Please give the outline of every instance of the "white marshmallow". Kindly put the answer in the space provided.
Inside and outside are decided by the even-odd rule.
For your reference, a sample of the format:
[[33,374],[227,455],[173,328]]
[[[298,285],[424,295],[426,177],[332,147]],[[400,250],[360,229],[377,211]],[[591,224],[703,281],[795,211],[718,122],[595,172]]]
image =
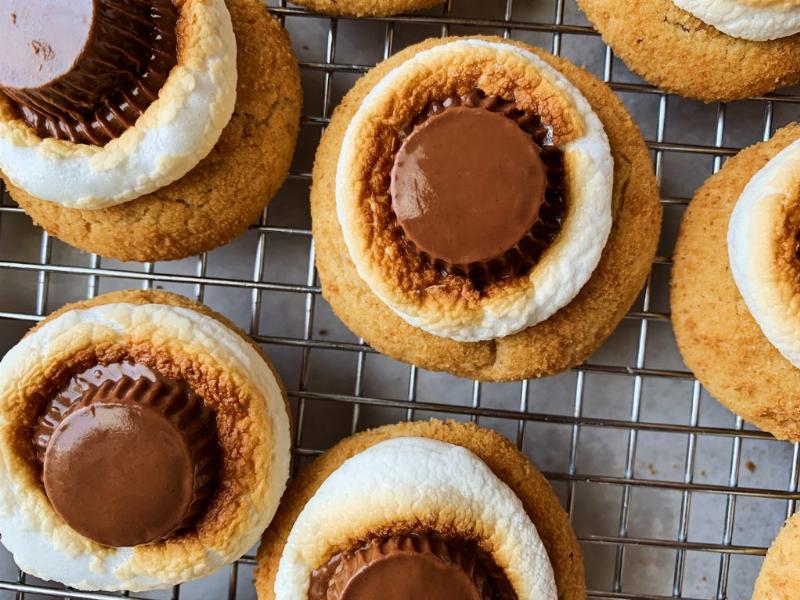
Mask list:
[[[347,129],[342,145],[336,174],[336,195],[337,215],[349,253],[360,276],[378,297],[408,323],[435,335],[465,342],[489,340],[510,335],[544,321],[571,302],[590,278],[601,258],[612,224],[611,212],[614,164],[608,140],[602,124],[587,100],[565,76],[533,53],[514,45],[473,39],[452,41],[419,53],[387,74],[366,96]],[[576,170],[571,176],[569,216],[565,220],[558,239],[544,254],[541,260],[531,271],[524,288],[483,303],[481,314],[450,319],[445,306],[438,312],[395,301],[380,276],[360,254],[361,243],[348,219],[356,202],[346,176],[355,156],[362,129],[372,116],[370,107],[389,93],[394,82],[402,78],[406,70],[423,67],[430,58],[471,47],[487,48],[498,54],[498,60],[509,53],[527,60],[552,85],[571,100],[574,109],[583,122],[585,134],[564,145],[561,150],[572,157]]]
[[[289,420],[281,388],[272,371],[255,349],[237,334],[216,320],[193,310],[165,305],[106,304],[67,312],[22,339],[0,362],[0,436],[3,450],[0,454],[0,529],[3,544],[12,554],[21,569],[42,579],[55,580],[78,589],[117,591],[126,590],[137,591],[168,587],[189,580],[206,576],[238,558],[254,545],[275,514],[289,475],[290,451]],[[13,428],[4,409],[9,399],[25,386],[27,373],[99,338],[106,343],[120,343],[140,335],[166,340],[176,344],[187,345],[250,381],[259,392],[265,404],[256,411],[270,428],[274,446],[265,450],[270,462],[259,491],[237,516],[245,523],[242,534],[235,539],[217,540],[206,548],[203,556],[177,548],[146,562],[136,555],[138,548],[104,548],[100,550],[66,525],[55,513],[40,488],[15,469],[6,438]]]
[[0,111],[0,168],[13,184],[35,197],[71,208],[100,209],[121,204],[153,192],[182,178],[210,153],[233,114],[236,99],[237,69],[237,49],[230,14],[223,0],[188,0],[183,4],[181,16],[185,31],[179,45],[179,63],[171,71],[155,102],[151,104],[133,126],[103,147],[80,144],[54,139],[41,140],[23,120],[14,119],[8,110]]
[[800,3],[795,0],[764,0],[760,2],[736,0],[673,0],[675,5],[729,36],[755,41],[767,41],[786,37],[800,33]]
[[779,260],[780,245],[786,243],[783,227],[787,209],[800,204],[800,141],[796,141],[778,154],[750,180],[738,200],[731,216],[728,231],[728,254],[733,278],[750,312],[771,344],[796,367],[800,368],[800,301],[798,290],[796,267],[787,266],[784,261]]
[[539,535],[519,499],[478,457],[465,448],[427,438],[405,437],[381,442],[349,459],[324,481],[298,517],[289,535],[281,557],[274,586],[275,600],[307,600],[312,570],[322,565],[339,542],[392,524],[423,521],[431,515],[451,514],[462,526],[470,523],[476,538],[489,540],[494,545],[493,558],[505,571],[520,600],[554,600],[558,597],[551,563]]

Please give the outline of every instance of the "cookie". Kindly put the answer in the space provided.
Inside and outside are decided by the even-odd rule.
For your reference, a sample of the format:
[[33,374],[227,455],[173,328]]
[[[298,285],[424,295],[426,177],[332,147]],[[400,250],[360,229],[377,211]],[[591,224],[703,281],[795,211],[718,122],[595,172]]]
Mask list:
[[[774,170],[784,164],[789,151],[797,162],[800,151],[800,125],[791,124],[775,133],[772,139],[748,148],[726,162],[722,169],[700,188],[686,211],[675,250],[671,290],[672,320],[678,345],[685,362],[712,395],[734,412],[780,439],[800,441],[800,370],[791,360],[797,361],[792,342],[781,331],[792,329],[791,302],[783,298],[787,277],[794,281],[797,225],[793,221],[797,203],[796,171],[789,163],[783,174]],[[788,193],[770,189],[782,182],[788,183]],[[781,226],[771,219],[775,213],[781,213]],[[784,207],[771,205],[770,199],[784,203]],[[778,240],[769,232],[781,235]]]
[[[347,326],[381,353],[422,367],[493,382],[548,375],[579,364],[603,342],[627,311],[643,285],[655,252],[661,217],[657,188],[647,149],[633,120],[613,93],[585,71],[535,48],[498,38],[453,38],[423,42],[378,65],[357,83],[336,110],[319,146],[313,173],[312,218],[323,295]],[[440,208],[418,217],[413,206],[428,202],[414,197],[416,171],[399,167],[401,161],[415,161],[413,146],[420,141],[443,148],[454,139],[452,152],[438,151],[443,161],[431,167],[433,176],[449,175],[431,186]],[[467,173],[501,173],[496,179],[477,177],[464,181],[445,169],[451,162]],[[494,140],[491,151],[474,142],[473,125]],[[443,246],[435,232],[448,231],[459,252]],[[448,185],[470,199],[448,205]],[[508,157],[511,139],[528,154]],[[530,188],[534,211],[517,194]],[[481,202],[481,190],[489,190],[493,203]],[[509,239],[511,229],[524,235],[519,241]],[[526,180],[533,169],[541,180]]]
[[0,362],[0,534],[20,568],[38,577],[81,589],[113,591],[160,589],[208,575],[242,556],[257,540],[276,511],[289,474],[290,444],[288,406],[282,384],[263,352],[225,318],[186,298],[165,292],[121,291],[65,306],[34,327]]
[[442,4],[443,0],[300,0],[294,3],[321,13],[326,14],[340,16],[387,16],[429,8]]
[[[11,196],[35,221],[53,235],[83,250],[122,260],[152,261],[178,259],[205,251],[226,243],[244,231],[257,217],[281,185],[288,172],[299,127],[301,92],[298,66],[285,31],[258,0],[221,0],[190,0],[181,4],[179,63],[173,70],[161,66],[169,74],[157,99],[135,120],[122,118],[103,133],[119,136],[102,145],[89,145],[84,137],[100,129],[96,123],[110,121],[101,109],[76,123],[65,119],[49,125],[33,113],[28,120],[20,119],[8,89],[0,97],[0,167]],[[115,100],[113,89],[100,103],[103,107]],[[38,149],[39,162],[26,154],[28,148]],[[49,138],[38,137],[50,131],[55,133]],[[15,98],[27,99],[15,91]]]
[[[585,599],[584,571],[580,549],[566,514],[546,480],[516,448],[499,434],[470,424],[432,421],[396,424],[357,434],[344,440],[315,460],[291,483],[275,521],[265,533],[257,556],[256,587],[260,600],[294,597],[339,598],[344,589],[357,598],[368,586],[387,582],[374,571],[361,581],[353,581],[351,565],[354,561],[379,562],[381,555],[395,563],[388,575],[396,585],[414,584],[397,567],[398,546],[416,559],[421,554],[434,564],[443,555],[465,557],[481,571],[495,595],[462,597],[536,597],[567,600]],[[423,597],[448,598],[455,596],[427,594]],[[518,572],[506,569],[509,564],[519,565]],[[509,583],[517,595],[506,595]],[[439,581],[430,580],[432,594]]]
[[[768,40],[745,39],[727,34],[677,5],[691,6],[697,14],[724,27],[725,18],[735,15],[742,16],[743,28],[731,30],[742,36],[747,30],[757,37],[765,30],[758,27],[758,20],[751,14],[758,11],[758,3],[745,0],[727,0],[720,2],[697,0],[650,0],[646,2],[628,2],[624,0],[578,0],[578,4],[606,42],[631,70],[661,89],[705,102],[734,100],[762,94],[800,82],[800,38],[796,35]],[[776,8],[781,14],[766,23],[786,23],[784,9]],[[726,11],[723,4],[734,4],[736,10]],[[717,8],[721,18],[715,19]],[[770,5],[768,0],[761,5]]]
[[788,520],[769,550],[756,583],[752,600],[790,600],[796,597],[797,591],[797,582],[800,578],[800,523],[800,514],[796,514]]

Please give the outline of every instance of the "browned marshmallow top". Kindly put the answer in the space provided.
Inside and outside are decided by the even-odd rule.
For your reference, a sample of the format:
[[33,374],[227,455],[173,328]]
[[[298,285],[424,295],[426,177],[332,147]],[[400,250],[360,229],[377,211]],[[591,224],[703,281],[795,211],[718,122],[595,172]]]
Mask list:
[[11,99],[18,114],[41,136],[101,146],[125,132],[157,97],[170,71],[177,63],[177,44],[176,27],[179,12],[171,0],[4,0],[0,6],[0,35],[4,41],[0,58],[0,89]]
[[202,512],[214,490],[218,458],[218,450],[213,415],[185,383],[166,378],[146,366],[125,362],[105,366],[99,365],[73,377],[50,404],[36,427],[34,442],[42,468],[42,477],[46,493],[55,511],[76,531],[101,544],[115,547],[134,546],[164,539],[193,524]]
[[432,600],[516,600],[516,595],[504,574],[488,554],[479,549],[476,544],[435,534],[409,534],[374,538],[359,547],[335,555],[323,566],[313,572],[308,600],[406,600],[413,598]]

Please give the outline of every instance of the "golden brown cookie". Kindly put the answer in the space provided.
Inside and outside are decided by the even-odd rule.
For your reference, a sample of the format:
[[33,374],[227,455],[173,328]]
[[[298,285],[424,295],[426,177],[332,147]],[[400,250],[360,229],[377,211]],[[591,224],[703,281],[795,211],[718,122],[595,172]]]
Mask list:
[[735,204],[744,188],[754,175],[784,148],[800,138],[800,125],[792,124],[778,131],[771,140],[752,146],[727,161],[721,171],[709,179],[699,190],[686,211],[675,250],[671,289],[672,319],[679,348],[686,364],[714,397],[736,413],[780,439],[800,440],[800,372],[768,340],[748,309],[730,272],[727,238],[729,221]]
[[441,4],[444,0],[298,0],[294,3],[321,13],[332,15],[370,16],[385,16],[425,9]]
[[[38,324],[0,361],[0,446],[2,481],[0,488],[0,532],[18,564],[28,572],[84,590],[144,590],[170,586],[209,574],[238,558],[255,542],[275,513],[289,473],[290,448],[289,409],[280,379],[259,347],[228,320],[200,304],[172,293],[126,290],[65,306]],[[160,511],[133,515],[112,498],[136,498],[125,479],[98,476],[97,493],[108,500],[110,518],[94,519],[104,511],[85,511],[91,500],[73,504],[73,496],[53,492],[73,486],[95,489],[91,472],[126,473],[146,488],[154,477],[135,460],[140,448],[149,463],[161,461],[165,448],[154,442],[148,425],[128,430],[124,424],[115,426],[115,443],[127,443],[129,461],[124,468],[95,459],[87,464],[81,457],[91,452],[60,449],[77,466],[51,475],[50,445],[72,427],[91,432],[103,430],[94,412],[110,406],[126,414],[120,423],[135,422],[138,413],[158,414],[186,437],[195,467],[191,470],[164,468],[181,478],[158,485],[180,497],[188,478],[194,480],[195,496],[178,528],[149,540],[123,543],[108,540],[153,535],[142,524],[165,519]],[[169,493],[160,498],[165,511],[174,512]],[[91,414],[80,415],[83,406],[91,409]]]
[[75,209],[40,200],[15,187],[4,177],[12,197],[36,222],[53,235],[83,250],[122,260],[150,261],[178,259],[205,251],[226,243],[244,231],[258,216],[280,187],[288,172],[298,132],[302,93],[298,66],[287,34],[259,0],[228,0],[238,47],[238,82],[235,112],[214,149],[201,163],[180,180],[153,193],[113,207],[96,210]]
[[676,6],[672,0],[649,0],[645,2],[631,2],[627,0],[578,0],[578,4],[606,42],[632,71],[664,90],[704,101],[728,101],[763,94],[800,81],[800,35],[769,41],[753,41],[732,37],[723,33]]
[[800,514],[796,514],[788,520],[769,550],[756,583],[752,600],[792,600],[797,598],[798,590],[797,586],[800,579]]
[[542,539],[551,563],[560,600],[580,600],[585,598],[584,568],[581,551],[567,515],[546,479],[535,468],[509,441],[495,432],[469,424],[435,421],[425,422],[405,422],[364,432],[345,439],[316,459],[290,484],[274,521],[265,533],[259,550],[255,584],[260,600],[274,599],[274,581],[284,545],[298,515],[323,482],[348,459],[381,442],[400,437],[424,437],[467,448],[484,462],[499,479],[509,486],[520,500]]
[[[337,163],[346,129],[367,93],[391,70],[420,52],[459,38],[430,40],[406,49],[373,69],[356,84],[336,110],[319,146],[313,173],[314,182],[311,195],[313,228],[316,242],[317,262],[324,296],[335,312],[356,335],[365,339],[377,350],[390,356],[426,368],[489,381],[511,380],[548,375],[577,365],[592,353],[608,336],[631,306],[646,279],[653,258],[660,229],[661,211],[656,183],[647,149],[636,125],[618,98],[603,84],[583,70],[564,60],[517,42],[511,43],[535,53],[567,77],[587,99],[602,123],[609,140],[614,163],[612,214],[612,229],[598,266],[589,280],[574,300],[545,321],[509,336],[484,342],[460,342],[432,335],[409,324],[375,296],[358,274],[345,244],[336,211],[334,191]],[[489,41],[501,41],[497,38],[483,38]]]

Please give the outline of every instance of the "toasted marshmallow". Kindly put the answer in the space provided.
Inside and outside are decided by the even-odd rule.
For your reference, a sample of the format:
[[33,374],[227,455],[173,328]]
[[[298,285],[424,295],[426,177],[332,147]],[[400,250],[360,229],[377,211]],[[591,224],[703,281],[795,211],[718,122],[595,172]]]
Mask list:
[[210,153],[233,114],[236,98],[237,70],[237,48],[230,15],[224,0],[187,0],[182,5],[179,25],[178,64],[172,69],[157,98],[132,127],[103,147],[80,144],[54,139],[41,139],[23,120],[15,118],[6,100],[0,101],[0,168],[13,184],[35,197],[71,208],[100,209],[121,204],[153,192],[182,178]]
[[756,41],[767,41],[787,37],[800,33],[800,2],[796,0],[673,0],[675,5],[722,32],[733,37]]
[[[239,335],[211,317],[189,309],[165,305],[103,304],[86,309],[68,311],[26,336],[0,363],[0,530],[3,542],[21,569],[42,579],[58,581],[78,589],[116,591],[126,590],[137,591],[168,587],[182,582],[206,576],[243,555],[256,542],[275,514],[288,477],[290,456],[289,420],[281,387],[271,369],[255,349]],[[146,344],[199,362],[204,370],[223,372],[228,379],[241,382],[242,397],[257,398],[249,407],[248,424],[240,424],[242,432],[253,426],[267,432],[261,442],[252,453],[254,477],[241,497],[227,496],[224,502],[237,507],[223,524],[204,528],[203,533],[136,547],[110,548],[98,545],[71,529],[54,511],[34,472],[17,450],[15,415],[26,410],[28,389],[36,380],[45,379],[59,361],[92,347],[118,344]]]
[[750,180],[738,200],[731,216],[728,232],[728,249],[731,271],[736,284],[750,312],[771,344],[793,365],[800,368],[800,268],[797,255],[797,236],[800,225],[800,140],[790,145],[778,154]]
[[478,542],[504,571],[520,600],[554,600],[558,597],[552,566],[542,541],[518,497],[473,453],[462,447],[426,438],[400,437],[379,443],[349,459],[325,480],[297,518],[284,547],[274,584],[275,600],[305,600],[308,596],[312,572],[324,564],[333,554],[369,537],[371,532],[418,526],[434,531],[457,532]]
[[[475,39],[465,39],[445,43],[419,53],[391,71],[368,93],[349,125],[343,140],[337,167],[335,192],[337,213],[347,248],[359,275],[379,298],[407,322],[432,334],[464,342],[482,341],[508,336],[545,320],[572,301],[590,278],[601,258],[612,224],[613,159],[603,125],[584,96],[562,74],[536,55],[516,45]],[[394,281],[391,274],[391,261],[371,247],[370,220],[364,217],[364,207],[372,201],[364,197],[365,186],[358,173],[370,156],[370,132],[396,98],[408,93],[430,73],[454,73],[474,67],[479,62],[488,69],[506,70],[509,80],[530,86],[523,94],[540,95],[544,123],[552,128],[551,135],[563,154],[568,182],[567,212],[559,235],[531,270],[498,293],[474,300],[454,299],[437,294],[436,286],[408,291]]]

